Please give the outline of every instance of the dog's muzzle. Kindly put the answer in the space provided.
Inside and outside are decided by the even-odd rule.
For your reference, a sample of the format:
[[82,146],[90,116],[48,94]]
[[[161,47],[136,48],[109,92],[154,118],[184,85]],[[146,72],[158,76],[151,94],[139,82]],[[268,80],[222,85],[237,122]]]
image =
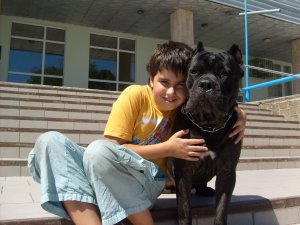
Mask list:
[[181,108],[181,113],[187,116],[190,121],[196,126],[204,132],[208,132],[213,133],[218,131],[224,128],[227,124],[231,117],[232,117],[233,111],[231,111],[230,115],[229,113],[225,122],[222,126],[218,127],[204,127],[200,126],[197,122],[193,117],[192,114],[186,111],[185,112],[184,106],[185,106],[184,104]]

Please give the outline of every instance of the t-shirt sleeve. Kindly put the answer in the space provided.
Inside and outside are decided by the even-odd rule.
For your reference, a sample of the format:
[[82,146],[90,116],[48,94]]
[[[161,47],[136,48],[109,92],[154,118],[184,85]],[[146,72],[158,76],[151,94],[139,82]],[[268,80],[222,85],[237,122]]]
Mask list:
[[126,140],[131,141],[133,136],[135,126],[138,115],[141,108],[142,100],[142,89],[137,86],[130,86],[122,92],[114,104],[105,128],[104,136],[111,136],[119,138]]

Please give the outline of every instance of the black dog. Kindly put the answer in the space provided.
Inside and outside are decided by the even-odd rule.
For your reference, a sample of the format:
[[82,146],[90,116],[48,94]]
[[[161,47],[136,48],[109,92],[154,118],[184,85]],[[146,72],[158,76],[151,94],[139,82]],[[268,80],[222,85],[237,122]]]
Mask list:
[[180,159],[175,159],[174,166],[178,212],[178,224],[183,225],[192,224],[190,205],[191,192],[192,186],[199,190],[204,186],[216,175],[215,193],[216,197],[216,213],[214,225],[226,225],[228,208],[236,180],[236,167],[239,159],[241,148],[241,143],[234,145],[234,138],[229,138],[228,135],[237,119],[236,113],[233,109],[236,104],[238,94],[239,80],[243,77],[242,56],[241,51],[237,45],[233,45],[227,53],[213,53],[205,51],[200,41],[189,64],[188,75],[186,83],[189,95],[188,99],[177,116],[174,128],[174,132],[184,129],[190,129],[189,134],[184,138],[203,138],[211,154],[204,157],[198,161],[188,161]]

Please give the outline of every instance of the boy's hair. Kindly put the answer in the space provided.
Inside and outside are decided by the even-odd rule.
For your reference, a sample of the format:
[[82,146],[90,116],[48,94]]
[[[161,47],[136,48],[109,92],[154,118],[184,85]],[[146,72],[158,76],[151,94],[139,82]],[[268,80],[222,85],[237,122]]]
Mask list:
[[154,77],[157,73],[157,72],[162,70],[165,69],[169,70],[173,72],[177,75],[177,74],[181,74],[184,76],[188,75],[187,74],[187,68],[193,52],[192,48],[185,44],[180,42],[169,41],[158,46],[157,48],[154,52],[150,59],[148,64],[147,65],[147,71],[149,75],[149,79]]

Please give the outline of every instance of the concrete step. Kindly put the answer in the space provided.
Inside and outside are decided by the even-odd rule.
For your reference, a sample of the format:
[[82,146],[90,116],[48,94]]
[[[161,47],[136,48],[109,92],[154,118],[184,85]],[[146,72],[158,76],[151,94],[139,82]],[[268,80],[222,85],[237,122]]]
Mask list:
[[[96,139],[102,138],[104,127],[111,109],[112,104],[121,93],[115,92],[74,88],[20,84],[0,82],[0,220],[0,224],[28,225],[49,224],[65,224],[71,225],[72,223],[44,212],[39,205],[39,185],[35,183],[28,177],[27,160],[27,155],[32,148],[37,137],[42,133],[49,130],[57,130],[65,134],[77,143],[84,146]],[[272,225],[283,225],[300,223],[299,211],[300,207],[299,179],[300,157],[300,124],[291,119],[286,121],[283,116],[277,115],[266,109],[260,109],[258,103],[238,103],[247,113],[247,128],[240,160],[237,168],[238,172],[237,183],[229,215],[229,224],[234,225]],[[176,212],[176,200],[174,195],[161,195],[156,205],[152,210],[156,223],[160,225],[175,224]],[[193,224],[200,224],[200,216],[202,225],[211,224],[214,212],[213,199],[193,196]]]
[[[19,93],[17,97],[3,97],[3,93],[0,93],[0,104],[3,105],[27,106],[39,107],[43,107],[66,108],[77,108],[82,109],[83,107],[87,108],[87,106],[99,105],[100,104],[104,106],[111,106],[112,104],[116,99],[116,97],[99,97],[95,96],[87,97],[80,96],[72,97],[66,97],[62,98],[61,94],[59,97],[54,98],[50,95],[41,96],[37,96],[40,98],[31,98],[31,96],[28,96],[23,93]],[[7,95],[6,92],[5,95]]]
[[113,91],[101,90],[70,87],[63,86],[63,87],[44,85],[28,84],[14,83],[4,82],[0,82],[0,93],[8,93],[13,92],[17,93],[22,92],[26,94],[27,93],[30,95],[48,95],[55,94],[59,95],[84,96],[90,97],[97,96],[118,96],[121,92]]
[[[44,102],[49,104],[53,101],[55,103],[63,102],[66,104],[76,104],[84,102],[91,103],[102,103],[107,102],[105,103],[111,104],[118,96],[121,92],[95,90],[79,88],[57,87],[34,85],[2,83],[0,85],[0,101],[9,104],[27,105],[29,101],[38,102]],[[250,112],[263,113],[267,112],[271,114],[271,111],[264,109],[259,109],[259,104],[253,103],[239,103],[240,106]],[[18,101],[22,102],[19,104],[16,102]]]
[[[47,107],[45,108],[51,107],[61,109],[63,108],[68,109],[91,109],[95,106],[100,107],[100,106],[105,107],[110,107],[117,98],[117,95],[111,96],[105,97],[107,96],[87,96],[87,97],[80,95],[79,96],[75,95],[74,96],[64,95],[50,94],[46,95],[38,95],[38,93],[29,93],[33,95],[29,95],[28,93],[3,93],[2,94],[0,90],[0,105],[13,106],[41,107]],[[244,109],[251,114],[273,115],[272,111],[256,108],[249,108],[245,105],[239,106]]]
[[0,112],[0,116],[19,116],[40,117],[52,118],[83,119],[92,119],[96,120],[98,119],[103,120],[107,120],[110,112],[111,111],[110,107],[99,106],[99,109],[91,108],[93,109],[67,109],[63,108],[43,107],[37,107],[19,106],[1,105]]
[[[300,184],[300,169],[280,169],[276,170],[262,170],[258,173],[257,171],[237,171],[237,180],[229,210],[228,220],[228,224],[233,225],[288,225],[300,223],[299,211],[300,205],[300,189],[298,188]],[[70,225],[72,224],[44,211],[39,205],[40,201],[40,191],[39,184],[33,181],[31,177],[6,177],[0,179],[1,190],[0,219],[0,224],[19,225],[46,225],[53,224],[57,225],[66,224]],[[157,225],[175,225],[177,216],[176,207],[176,198],[174,194],[162,194],[159,198],[155,205],[151,210]],[[210,197],[201,197],[193,195],[192,200],[192,206],[193,224],[209,225],[213,224],[214,210],[214,198]],[[210,187],[214,187],[215,179],[208,183]]]
[[84,131],[91,130],[103,130],[106,124],[107,120],[101,119],[103,120],[95,119],[80,119],[64,118],[42,117],[17,116],[0,116],[0,127],[13,128],[33,128],[50,129],[48,130],[55,129],[60,129],[65,128],[63,129],[80,130]]
[[[63,103],[67,104],[98,103],[105,103],[110,104],[114,102],[117,98],[119,94],[118,92],[112,94],[108,94],[100,93],[102,94],[85,95],[81,93],[80,94],[76,93],[71,94],[52,92],[54,93],[46,92],[48,93],[32,92],[5,91],[0,89],[0,104],[17,105],[23,105],[27,106],[31,101],[31,104],[45,103],[58,103],[56,104]],[[274,114],[269,110],[265,109],[261,109],[257,106],[250,106],[246,104],[239,103],[240,107],[250,112],[269,113]]]
[[[15,143],[15,142],[26,143],[35,143],[35,142],[39,135],[47,131],[49,131],[48,129],[34,128],[1,128],[0,126],[0,142]],[[87,130],[83,132],[83,130],[65,129],[55,129],[55,130],[65,134],[68,137],[75,142],[81,145],[85,145],[91,142],[100,138],[103,138],[103,131],[99,130]]]
[[[298,211],[300,203],[298,201],[296,196],[299,196],[296,191],[290,189],[285,185],[297,185],[298,181],[293,181],[289,184],[285,183],[289,176],[289,174],[292,175],[292,179],[300,176],[300,174],[296,174],[299,169],[286,169],[280,170],[243,171],[237,171],[237,180],[232,199],[229,211],[228,224],[233,225],[279,225],[298,224],[300,219]],[[204,225],[213,224],[214,206],[213,208],[214,198],[203,198],[194,196],[193,202],[194,206],[193,217],[193,224],[199,224]],[[165,209],[162,213],[163,218],[173,218],[173,223],[167,223],[176,225],[176,208],[172,213],[172,200],[176,201],[169,196],[164,196],[161,202],[164,200],[169,200],[161,205],[159,209]],[[214,187],[215,178],[209,184],[210,187]],[[285,192],[287,197],[283,197]],[[277,188],[273,188],[275,184]],[[297,187],[289,187],[293,189]]]
[[[76,108],[76,106],[70,108],[66,108],[65,105],[58,106],[56,105],[51,105],[39,107],[40,106],[22,106],[6,105],[2,105],[0,111],[0,124],[4,127],[9,127],[11,123],[14,128],[19,122],[18,120],[27,121],[34,120],[36,124],[39,124],[39,126],[45,127],[46,121],[55,121],[50,123],[57,123],[55,120],[59,121],[59,123],[66,122],[65,126],[69,127],[68,122],[77,122],[74,120],[78,119],[80,123],[105,123],[107,120],[112,107],[108,104],[95,104],[93,103],[88,105],[86,104],[78,104]],[[271,127],[294,128],[299,128],[300,126],[297,121],[284,121],[282,117],[277,115],[259,114],[254,114],[247,112],[247,129],[254,127]],[[36,121],[44,121],[42,123]]]
[[[14,83],[4,82],[0,82],[0,93],[3,92],[10,92],[8,91],[20,92],[37,93],[46,94],[50,93],[51,94],[60,94],[69,95],[67,94],[76,95],[92,96],[104,94],[105,95],[110,95],[117,96],[121,93],[113,91],[109,91],[90,89],[79,88],[69,87],[61,87],[44,85],[26,84]],[[259,103],[251,103],[253,102],[245,104],[246,103],[239,103],[240,106],[249,108],[250,109],[256,109],[259,107]]]
[[256,126],[251,126],[247,125],[245,132],[246,135],[262,135],[271,134],[275,136],[295,136],[300,135],[300,128],[290,128],[288,125],[288,124],[282,127],[271,127],[263,126],[263,124]]
[[239,107],[243,109],[247,112],[253,114],[263,114],[276,115],[273,112],[267,109],[261,109],[257,107],[247,107],[247,105],[245,105],[239,104]]
[[270,131],[270,134],[257,134],[259,135],[253,134],[249,134],[245,135],[243,142],[243,145],[248,146],[268,146],[266,145],[273,146],[292,146],[299,145],[300,143],[300,137],[297,135],[291,135],[289,136],[280,134],[272,135]]
[[264,120],[260,118],[259,119],[255,119],[247,118],[247,122],[246,127],[247,125],[246,129],[248,129],[250,127],[267,127],[272,128],[270,127],[277,128],[300,128],[300,125],[298,121],[294,121],[272,120]]
[[[3,159],[1,163],[2,167],[2,176],[11,175],[20,176],[28,175],[26,164],[24,158],[26,158],[36,139],[40,134],[48,130],[57,130],[64,133],[76,142],[82,145],[86,145],[95,139],[102,138],[102,134],[105,124],[105,120],[61,118],[17,116],[2,116],[3,120],[0,129],[0,133],[2,138],[0,148],[0,157],[9,159]],[[287,128],[298,123],[292,122],[282,122],[278,121],[278,124],[284,124],[285,128],[280,128],[272,129],[269,127],[263,127],[247,125],[246,134],[244,141],[244,145],[243,149],[246,149],[248,153],[244,155],[242,150],[242,155],[238,170],[246,170],[272,168],[272,169],[285,168],[294,168],[299,166],[299,149],[296,147],[290,148],[291,144],[297,146],[299,142],[299,129],[291,128]],[[263,120],[253,120],[253,122],[258,123],[262,126],[271,122]],[[13,162],[12,158],[19,158]],[[273,145],[268,150],[268,145]],[[19,143],[14,142],[19,139]],[[94,124],[93,128],[89,125]],[[255,147],[260,145],[260,148]],[[11,126],[13,123],[15,127]],[[273,135],[267,135],[271,133]]]
[[[300,168],[300,156],[282,156],[280,157],[241,157],[238,164],[237,169],[238,171],[249,170],[254,170],[277,169]],[[27,166],[27,158],[0,158],[0,177],[13,176],[29,176],[29,172]]]
[[243,145],[241,153],[241,157],[275,157],[294,156],[300,156],[300,146],[298,145],[282,146],[262,145],[257,145],[253,146],[247,145]]
[[[273,135],[273,130],[267,130],[260,132],[247,132],[244,138],[243,144],[252,146],[257,145],[272,145],[276,146],[280,145],[283,146],[298,145],[300,142],[300,137],[297,129],[294,133],[290,133],[290,130],[286,130],[289,132],[280,132],[275,130]],[[6,142],[13,143],[17,141],[23,143],[34,143],[37,137],[42,133],[49,131],[49,129],[41,128],[18,128],[4,127],[0,127],[0,142]],[[85,130],[84,132],[80,129],[63,129],[54,129],[60,132],[65,134],[72,140],[79,144],[87,144],[94,140],[101,138],[103,134],[103,130]]]
[[[5,115],[0,115],[0,127],[19,127],[29,127],[25,124],[37,123],[42,123],[38,126],[45,127],[46,121],[53,122],[60,122],[58,123],[66,122],[71,123],[69,122],[76,123],[87,123],[90,125],[93,123],[104,124],[108,121],[104,119],[96,119],[70,118],[65,116],[65,112],[60,110],[58,111],[63,112],[61,118],[59,117],[34,116],[22,115],[19,116],[10,114],[4,110],[2,114],[7,114]],[[296,121],[289,121],[275,120],[271,121],[260,119],[254,119],[248,118],[247,123],[247,130],[256,127],[266,127],[267,129],[272,128],[286,128],[290,129],[299,128],[300,130],[300,124]],[[102,107],[100,113],[107,115],[108,116],[110,110],[105,109],[104,111]],[[85,110],[77,110],[77,112],[81,113],[83,112],[90,113],[89,111]],[[95,113],[95,111],[93,110],[90,112]],[[33,124],[33,128],[37,127]],[[44,113],[46,111],[40,110]],[[9,107],[10,109],[13,107]],[[21,114],[23,114],[23,110]],[[67,125],[66,123],[67,127],[70,127]],[[75,112],[74,110],[71,111]],[[37,115],[37,110],[36,113]]]
[[[296,156],[300,156],[300,147],[299,145],[279,146],[281,145],[274,146],[276,145],[253,145],[255,146],[247,145],[243,145],[241,153],[241,158],[248,157],[281,157]],[[35,143],[26,143],[0,142],[0,158],[27,158],[28,154],[33,147]],[[87,144],[83,144],[82,146],[87,146]]]
[[[277,145],[244,145],[242,146],[241,157],[269,157],[292,156],[300,156],[300,145],[281,145],[283,146]],[[35,143],[29,143],[21,142],[17,143],[11,142],[0,142],[0,158],[26,158],[29,152],[33,147]],[[89,144],[87,143],[80,145],[86,146]]]
[[283,156],[281,157],[241,157],[238,164],[237,169],[237,170],[241,171],[244,170],[257,170],[276,169],[299,168],[300,168],[300,156],[293,156],[285,157],[287,156]]
[[[108,114],[102,115],[102,119],[89,119],[67,118],[60,118],[36,116],[37,117],[27,116],[0,116],[0,127],[5,128],[28,128],[37,129],[37,128],[50,130],[57,129],[81,130],[84,131],[103,131],[105,127],[107,120],[103,117],[108,116]],[[256,120],[253,121],[249,119],[247,122],[247,126],[245,132],[247,134],[264,134],[268,133],[272,130],[272,134],[293,135],[300,134],[300,128],[298,123],[290,122],[274,122],[262,121],[260,122]]]
[[247,116],[247,121],[250,120],[256,120],[273,121],[279,121],[283,122],[282,121],[294,122],[296,121],[291,119],[287,120],[282,116],[281,115],[265,114],[259,114],[248,112],[246,110]]

